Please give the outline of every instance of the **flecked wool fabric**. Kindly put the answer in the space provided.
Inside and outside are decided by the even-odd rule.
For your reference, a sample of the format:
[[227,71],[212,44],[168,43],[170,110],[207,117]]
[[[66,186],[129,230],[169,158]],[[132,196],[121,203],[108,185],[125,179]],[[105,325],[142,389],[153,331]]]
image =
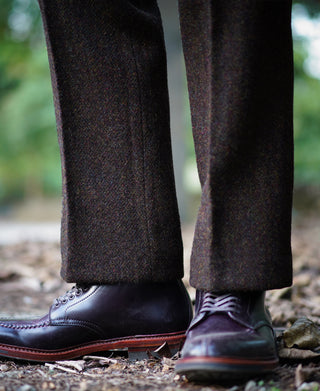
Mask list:
[[114,283],[122,281],[165,281],[182,277],[183,272],[181,236],[172,165],[166,68],[166,59],[160,15],[155,1],[87,0],[70,0],[66,1],[40,0],[45,29],[52,76],[59,140],[61,151],[63,174],[62,263],[62,277],[70,282],[101,283]]
[[[171,153],[165,55],[160,15],[155,0],[91,0],[59,2],[52,0],[39,0],[45,29],[52,77],[63,172],[62,275],[67,281],[110,284],[120,282],[165,281],[182,277],[182,251],[179,219],[175,193]],[[191,282],[196,288],[208,290],[263,290],[283,287],[291,283],[291,253],[290,242],[292,191],[292,49],[290,19],[291,1],[219,0],[180,0],[180,20],[187,71],[193,130],[202,194],[194,241],[191,265]]]
[[197,161],[202,191],[201,203],[195,233],[191,263],[191,284],[202,290],[264,290],[278,288],[291,284],[291,224],[293,165],[293,133],[292,129],[293,81],[291,22],[291,2],[266,0],[180,0],[181,29],[185,55]]

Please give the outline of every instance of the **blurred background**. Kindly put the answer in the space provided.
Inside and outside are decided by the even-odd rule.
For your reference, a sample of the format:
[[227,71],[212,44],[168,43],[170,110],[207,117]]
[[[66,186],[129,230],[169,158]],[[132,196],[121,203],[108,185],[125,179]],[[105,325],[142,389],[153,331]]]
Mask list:
[[[54,111],[47,56],[37,0],[0,0],[0,198],[0,221],[27,220],[31,221],[48,220],[58,221],[60,217],[60,202],[61,184],[60,161],[55,125]],[[295,202],[294,213],[307,210],[319,211],[320,207],[320,5],[318,1],[294,1],[293,10],[293,28],[295,59]],[[168,55],[168,62],[172,131],[175,170],[181,217],[184,222],[192,221],[196,213],[200,193],[194,154],[182,51],[179,36],[179,28],[176,2],[171,0],[158,0],[163,15]]]

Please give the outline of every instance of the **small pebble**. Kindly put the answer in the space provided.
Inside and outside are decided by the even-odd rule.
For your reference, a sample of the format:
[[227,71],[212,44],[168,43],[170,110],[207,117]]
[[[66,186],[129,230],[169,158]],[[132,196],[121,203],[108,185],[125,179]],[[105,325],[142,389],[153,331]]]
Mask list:
[[266,391],[266,387],[260,385],[254,381],[253,380],[249,380],[251,381],[248,381],[245,387],[244,391]]
[[10,367],[8,365],[4,364],[2,365],[0,365],[0,372],[6,372],[10,370]]
[[319,391],[320,387],[319,383],[315,382],[311,382],[309,383],[305,382],[304,384],[303,382],[297,390],[298,391]]
[[23,385],[16,390],[18,391],[36,391],[36,390],[33,386],[26,384]]
[[244,391],[256,391],[257,387],[256,383],[254,382],[256,381],[251,380],[247,382],[245,387]]

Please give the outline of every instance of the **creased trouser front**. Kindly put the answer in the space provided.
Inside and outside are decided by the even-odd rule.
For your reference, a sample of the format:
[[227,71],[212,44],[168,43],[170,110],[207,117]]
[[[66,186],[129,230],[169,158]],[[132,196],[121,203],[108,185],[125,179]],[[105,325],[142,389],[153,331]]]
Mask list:
[[[51,0],[40,0],[50,58],[63,171],[64,200],[62,230],[63,277],[70,282],[105,283],[173,280],[182,276],[182,251],[171,158],[166,70],[161,21],[155,1],[146,0],[122,1],[88,0],[59,2]],[[191,282],[196,288],[211,290],[262,290],[282,287],[291,283],[291,252],[290,241],[292,190],[292,49],[290,19],[291,1],[251,0],[180,0],[180,19],[187,72],[194,138],[202,193],[194,240],[191,264]]]
[[61,150],[63,178],[62,259],[62,276],[68,281],[92,283],[105,283],[173,280],[182,276],[182,249],[179,219],[174,184],[170,139],[167,83],[166,76],[166,61],[160,15],[155,1],[84,0],[78,1],[41,0],[40,3],[47,41],[53,84],[59,141]]

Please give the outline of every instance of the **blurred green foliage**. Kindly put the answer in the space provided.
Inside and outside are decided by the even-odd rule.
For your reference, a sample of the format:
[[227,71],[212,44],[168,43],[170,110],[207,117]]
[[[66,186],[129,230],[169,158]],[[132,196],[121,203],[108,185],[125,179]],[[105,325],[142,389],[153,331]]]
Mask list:
[[[295,79],[294,104],[294,129],[295,151],[295,183],[296,187],[320,187],[320,80],[312,77],[305,71],[305,63],[307,56],[307,41],[301,37],[294,37],[294,57]],[[319,18],[320,14],[320,2],[317,0],[309,0],[299,1],[295,0],[293,4],[303,5],[305,8],[310,18]]]
[[0,116],[0,203],[8,202],[25,197],[56,194],[60,193],[61,181],[59,154],[55,124],[53,102],[47,57],[38,6],[36,0],[0,0]]
[[[60,195],[61,184],[60,162],[56,132],[48,63],[37,0],[0,0],[0,168],[0,204],[35,195]],[[295,137],[296,184],[309,185],[320,185],[320,81],[307,74],[304,69],[304,63],[307,55],[305,42],[301,39],[296,39],[295,46]],[[317,17],[320,13],[319,1],[305,0],[294,3],[302,3],[307,7],[310,17]]]
[[294,56],[295,64],[295,80],[294,103],[294,129],[295,151],[295,182],[296,186],[320,186],[320,81],[307,75],[304,70],[304,62],[306,57],[306,53],[303,41],[295,40],[295,52]]

